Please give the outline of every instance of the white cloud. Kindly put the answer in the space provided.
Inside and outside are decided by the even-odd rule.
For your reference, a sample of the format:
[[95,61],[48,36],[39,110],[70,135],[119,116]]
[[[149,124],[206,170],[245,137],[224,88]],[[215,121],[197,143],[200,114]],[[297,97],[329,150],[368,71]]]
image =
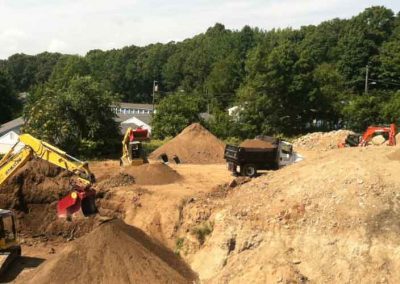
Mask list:
[[52,52],[63,52],[68,50],[67,45],[64,41],[57,39],[52,39],[49,44],[47,51]]
[[99,48],[103,49],[116,48],[131,44],[144,45],[155,42],[167,42],[173,40],[181,40],[204,31],[217,22],[225,24],[227,28],[241,29],[244,25],[256,26],[263,29],[280,28],[289,26],[298,27],[309,24],[314,24],[337,17],[350,17],[357,14],[367,7],[374,5],[384,5],[398,12],[400,8],[400,1],[380,0],[359,0],[355,1],[341,0],[331,0],[327,1],[315,0],[193,0],[172,0],[168,1],[158,0],[53,0],[0,0],[0,58],[5,58],[14,53],[20,52],[35,54],[46,50],[63,52],[84,54],[91,49]]

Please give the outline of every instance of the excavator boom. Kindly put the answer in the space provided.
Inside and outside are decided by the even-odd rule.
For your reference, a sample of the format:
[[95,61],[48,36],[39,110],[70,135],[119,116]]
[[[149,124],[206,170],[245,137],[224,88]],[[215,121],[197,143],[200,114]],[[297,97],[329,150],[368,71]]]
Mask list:
[[19,152],[14,152],[17,144],[6,154],[0,162],[0,185],[8,179],[32,157],[35,157],[47,161],[52,164],[75,174],[75,177],[71,181],[73,188],[71,193],[58,202],[57,209],[59,217],[69,217],[74,213],[82,209],[83,214],[86,216],[97,212],[95,205],[95,190],[91,187],[93,182],[95,181],[94,176],[90,171],[87,163],[79,160],[69,155],[65,152],[55,147],[28,134],[21,134],[18,140],[25,145]]

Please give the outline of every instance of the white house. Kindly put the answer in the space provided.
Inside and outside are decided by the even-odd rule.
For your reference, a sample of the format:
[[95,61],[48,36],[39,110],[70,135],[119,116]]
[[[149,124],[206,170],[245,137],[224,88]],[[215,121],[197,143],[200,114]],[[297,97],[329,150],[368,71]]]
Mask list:
[[[8,153],[13,146],[18,142],[18,139],[19,135],[13,131],[11,131],[0,137],[0,154],[4,154]],[[24,144],[20,143],[16,146],[15,150],[17,151],[23,148]]]

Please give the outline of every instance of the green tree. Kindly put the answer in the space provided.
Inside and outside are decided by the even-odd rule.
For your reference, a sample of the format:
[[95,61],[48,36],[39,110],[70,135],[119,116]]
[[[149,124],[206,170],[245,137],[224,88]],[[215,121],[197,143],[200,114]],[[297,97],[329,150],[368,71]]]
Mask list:
[[110,92],[103,89],[101,85],[88,76],[81,77],[77,76],[72,78],[69,84],[64,88],[56,88],[50,85],[37,89],[28,102],[25,108],[25,113],[26,123],[24,131],[28,132],[37,137],[54,144],[71,153],[86,155],[95,155],[112,153],[115,149],[113,145],[118,142],[119,133],[118,128],[114,120],[114,115],[109,106],[117,99]]
[[1,70],[0,71],[0,124],[1,124],[10,120],[13,119],[20,108],[20,103],[17,98],[13,86],[12,82],[8,74]]
[[198,122],[201,120],[199,116],[201,109],[201,100],[198,95],[183,93],[184,92],[179,92],[167,96],[163,99],[160,102],[156,109],[156,113],[154,114],[152,123],[154,136],[162,139],[169,136],[175,136],[191,123]]

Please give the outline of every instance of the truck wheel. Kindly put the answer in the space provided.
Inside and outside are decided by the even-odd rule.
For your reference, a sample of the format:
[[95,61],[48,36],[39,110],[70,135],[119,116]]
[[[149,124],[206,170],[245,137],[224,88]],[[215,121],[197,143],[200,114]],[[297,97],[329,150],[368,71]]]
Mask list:
[[245,165],[242,170],[242,175],[244,175],[250,177],[255,177],[257,174],[257,170],[255,165],[249,164],[250,165]]

